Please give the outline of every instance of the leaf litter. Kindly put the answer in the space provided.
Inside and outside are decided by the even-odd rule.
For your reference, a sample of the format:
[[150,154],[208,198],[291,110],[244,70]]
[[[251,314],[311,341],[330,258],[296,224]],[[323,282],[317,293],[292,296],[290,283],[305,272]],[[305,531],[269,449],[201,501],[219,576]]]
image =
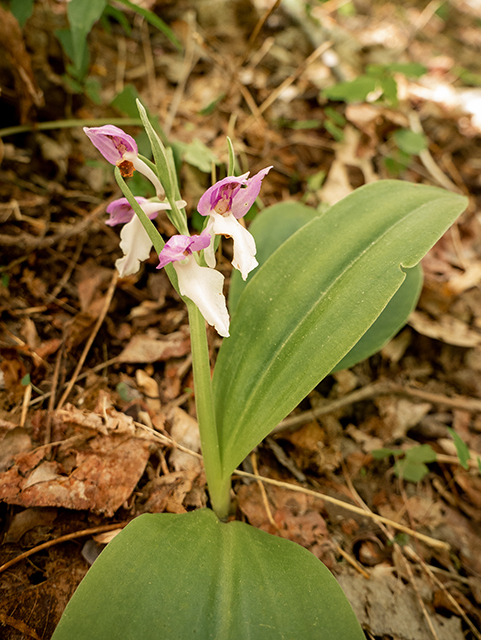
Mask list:
[[[0,387],[0,511],[2,522],[0,565],[46,542],[104,525],[112,527],[146,511],[180,513],[209,504],[201,461],[184,450],[199,451],[186,311],[152,258],[138,274],[117,282],[111,301],[106,297],[118,252],[118,233],[103,224],[106,202],[119,195],[111,174],[96,158],[78,128],[58,129],[56,121],[130,116],[124,97],[134,90],[168,128],[184,159],[181,180],[189,211],[210,183],[210,164],[226,161],[225,135],[233,133],[242,168],[254,172],[268,161],[275,166],[265,183],[263,206],[290,197],[322,210],[362,184],[390,176],[470,193],[470,208],[423,261],[425,282],[420,302],[407,327],[376,356],[322,382],[266,442],[243,465],[244,471],[321,492],[326,500],[239,476],[234,483],[238,516],[260,528],[302,544],[325,562],[343,585],[369,637],[386,640],[424,638],[478,638],[481,621],[481,493],[479,460],[481,456],[481,334],[479,194],[480,129],[477,7],[465,2],[410,4],[398,11],[391,2],[330,2],[313,5],[308,18],[303,0],[284,2],[269,15],[258,38],[248,44],[250,34],[273,2],[237,0],[217,12],[198,2],[195,20],[187,15],[190,3],[162,3],[152,0],[147,4],[172,27],[191,57],[181,53],[151,26],[146,30],[127,11],[131,34],[113,20],[107,30],[97,23],[88,39],[91,55],[90,77],[100,85],[100,103],[73,85],[53,30],[66,27],[65,7],[40,1],[23,29],[12,28],[2,42],[8,53],[1,63],[3,126],[54,122],[42,132],[1,136]],[[65,540],[5,569],[0,588],[0,623],[5,638],[49,638],[67,602],[88,567],[78,542]],[[381,64],[387,83],[359,100],[324,98],[329,87],[370,75]],[[449,553],[370,517],[372,513],[451,545]],[[75,369],[107,302],[110,306],[76,376]],[[329,502],[328,497],[367,509],[364,516]],[[223,243],[220,267],[229,275],[230,244]],[[415,78],[402,68],[411,62],[425,70]],[[220,343],[210,332],[209,345],[213,360]],[[406,477],[406,459],[415,467],[416,481]],[[86,536],[101,549],[108,538]],[[380,448],[401,453],[375,457]],[[453,435],[467,447],[461,455]],[[69,383],[68,399],[57,406]],[[388,90],[396,82],[399,100]],[[171,233],[166,217],[158,225]]]

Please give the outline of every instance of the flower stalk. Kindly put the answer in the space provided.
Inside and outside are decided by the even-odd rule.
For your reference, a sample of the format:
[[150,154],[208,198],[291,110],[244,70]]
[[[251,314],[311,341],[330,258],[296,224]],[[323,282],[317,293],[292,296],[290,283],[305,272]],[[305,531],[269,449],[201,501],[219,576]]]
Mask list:
[[211,500],[212,508],[220,519],[224,519],[228,516],[230,505],[230,476],[226,481],[223,477],[219,441],[217,432],[208,347],[205,323],[204,319],[196,305],[187,299],[190,328],[193,372],[194,376],[194,387],[198,422],[207,483]]

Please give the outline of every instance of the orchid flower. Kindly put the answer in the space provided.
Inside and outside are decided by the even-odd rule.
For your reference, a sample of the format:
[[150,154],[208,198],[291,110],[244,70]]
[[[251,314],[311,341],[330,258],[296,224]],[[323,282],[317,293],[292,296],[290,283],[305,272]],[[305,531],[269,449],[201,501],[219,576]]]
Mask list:
[[137,170],[150,180],[155,188],[158,197],[163,198],[165,194],[162,186],[157,176],[138,155],[138,148],[134,139],[119,128],[114,125],[106,125],[99,127],[83,127],[84,131],[92,143],[100,152],[108,162],[119,167],[122,177],[132,177],[134,170]]
[[[152,242],[139,219],[126,198],[120,198],[109,204],[107,208],[110,218],[105,224],[112,226],[119,224],[124,224],[120,234],[120,246],[125,256],[117,260],[116,266],[121,278],[138,272],[141,262],[149,258],[152,247]],[[159,211],[170,209],[170,203],[150,201],[142,197],[135,197],[145,214],[152,220],[156,217]],[[187,205],[185,201],[178,201],[176,205],[182,208]]]
[[[233,266],[241,272],[242,277],[245,281],[248,274],[259,264],[255,258],[256,248],[254,237],[237,221],[249,212],[260,191],[262,180],[272,167],[268,167],[258,172],[254,177],[248,178],[249,172],[239,177],[230,176],[219,181],[207,190],[200,199],[198,205],[198,211],[201,215],[210,217],[205,230],[211,234],[231,236],[234,242],[234,254],[232,262]],[[215,267],[214,239],[213,237],[211,243],[204,253],[204,257],[208,266]]]
[[224,276],[219,272],[207,267],[201,267],[192,252],[207,248],[211,241],[211,235],[204,230],[200,236],[174,235],[168,240],[160,254],[158,270],[171,262],[177,274],[180,293],[194,302],[208,323],[213,326],[221,336],[229,337],[229,317],[223,292]]

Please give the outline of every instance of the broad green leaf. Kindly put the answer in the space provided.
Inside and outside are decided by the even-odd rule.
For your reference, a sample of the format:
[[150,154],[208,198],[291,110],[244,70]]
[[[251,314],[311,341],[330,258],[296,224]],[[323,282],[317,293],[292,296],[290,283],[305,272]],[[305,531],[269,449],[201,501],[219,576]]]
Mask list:
[[469,450],[468,446],[466,444],[454,429],[447,427],[448,431],[453,438],[457,453],[458,458],[461,465],[465,470],[469,468],[468,460],[469,461],[471,456]]
[[17,20],[21,28],[25,27],[25,24],[28,19],[32,15],[34,6],[34,0],[11,0],[10,6],[10,10]]
[[[351,367],[379,351],[405,324],[410,314],[414,310],[422,288],[423,276],[421,265],[418,265],[411,269],[406,269],[406,279],[375,322],[361,338],[358,342],[334,368],[332,372]],[[313,209],[295,202],[287,202],[274,205],[263,211],[254,221],[249,228],[256,241],[258,265],[262,266],[273,252],[296,231],[319,214]],[[239,298],[247,283],[243,281],[238,271],[233,271],[229,293],[229,306],[231,314],[234,314]]]
[[216,155],[200,140],[197,137],[191,143],[185,143],[177,142],[177,148],[180,149],[184,161],[205,173],[211,173],[213,164],[219,165],[220,161]]
[[87,46],[87,37],[93,25],[101,16],[106,4],[106,0],[70,0],[67,9],[68,16],[72,37],[73,55],[72,59],[77,70],[81,68]]
[[145,514],[134,520],[107,546],[81,583],[67,607],[51,640],[231,640],[248,638],[252,640],[362,640],[364,635],[342,590],[328,569],[308,551],[290,541],[270,535],[241,522],[220,523],[212,511],[202,510],[184,514]]
[[[276,204],[266,209],[256,217],[249,227],[249,231],[255,239],[257,250],[256,257],[261,267],[277,248],[303,226],[318,216],[316,210],[294,201]],[[239,298],[247,283],[242,278],[238,270],[233,270],[229,292],[229,307],[232,317],[235,313]]]
[[[67,64],[66,70],[72,77],[67,76],[62,76],[72,90],[77,93],[82,93],[83,90],[82,83],[88,71],[90,57],[88,48],[85,46],[82,51],[82,57],[79,64]],[[72,32],[69,28],[64,30],[56,30],[55,34],[61,45],[65,53],[70,60],[74,61],[75,55]]]
[[361,102],[366,100],[367,96],[377,88],[379,84],[378,80],[372,76],[363,75],[353,80],[339,83],[322,91],[322,96],[331,100],[338,101],[344,101],[349,103],[354,102]]
[[418,63],[392,63],[385,65],[375,64],[367,65],[366,72],[368,75],[379,76],[385,75],[390,72],[395,72],[400,73],[410,78],[416,78],[424,75],[427,71],[426,67]]
[[213,378],[220,452],[225,476],[229,476],[246,455],[335,367],[373,323],[403,282],[405,274],[402,268],[412,268],[465,208],[466,198],[432,187],[388,180],[367,185],[359,189],[304,226],[279,247],[253,276],[240,298],[231,323],[231,337],[223,340]]
[[420,482],[429,473],[429,469],[426,464],[409,460],[407,457],[402,460],[397,460],[394,465],[394,471],[396,476],[410,482]]
[[430,462],[435,462],[437,458],[436,453],[431,446],[427,445],[419,445],[405,451],[405,459],[395,461],[394,469],[396,476],[410,482],[419,482],[429,473],[429,469],[425,463]]
[[393,63],[386,65],[386,69],[395,72],[401,73],[410,78],[417,78],[427,73],[427,68],[423,65],[419,63],[412,63]]
[[[122,113],[134,118],[138,117],[138,113],[137,100],[140,96],[135,86],[131,84],[126,84],[120,92],[115,97],[111,102],[110,105]],[[148,112],[149,120],[151,120],[151,116]]]
[[404,281],[377,319],[355,345],[334,368],[332,372],[349,368],[376,353],[391,340],[406,323],[410,314],[415,308],[421,292],[423,281],[423,273],[422,268],[420,264],[410,269],[405,269],[406,277]]
[[427,141],[424,134],[415,132],[409,129],[399,129],[393,133],[393,137],[399,149],[404,152],[410,154],[418,154],[422,151],[427,148]]
[[[126,84],[122,91],[117,94],[110,104],[113,107],[120,112],[129,116],[136,119],[139,115],[137,104],[137,100],[141,97],[133,84]],[[150,123],[159,135],[164,144],[166,144],[166,137],[160,126],[158,118],[156,117],[146,108],[145,110]],[[148,135],[143,131],[136,139],[138,145],[139,143],[138,137],[143,136],[148,140]],[[141,151],[142,155],[150,155],[150,144],[149,146],[149,151],[145,153]]]
[[405,458],[411,462],[417,462],[422,463],[431,462],[435,462],[437,458],[437,455],[430,445],[426,444],[413,447],[405,451]]

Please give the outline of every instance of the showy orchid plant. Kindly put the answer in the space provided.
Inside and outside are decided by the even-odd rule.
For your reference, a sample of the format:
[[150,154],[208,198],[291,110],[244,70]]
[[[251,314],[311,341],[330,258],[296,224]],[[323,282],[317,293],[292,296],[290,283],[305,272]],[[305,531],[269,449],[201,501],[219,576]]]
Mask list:
[[[120,234],[123,256],[115,262],[121,277],[136,273],[154,249],[174,288],[186,303],[189,315],[196,407],[211,508],[183,514],[144,514],[133,520],[103,551],[72,598],[54,635],[54,640],[223,639],[361,640],[364,636],[349,604],[333,575],[311,554],[295,544],[235,520],[235,508],[231,506],[231,476],[250,451],[329,373],[352,365],[374,353],[399,330],[416,304],[422,281],[419,260],[464,209],[465,198],[433,187],[394,181],[382,181],[364,186],[322,214],[296,202],[280,203],[262,211],[247,230],[242,221],[258,197],[271,165],[253,175],[234,176],[235,158],[230,140],[227,174],[204,193],[196,208],[206,221],[201,233],[191,236],[170,150],[163,146],[139,102],[139,110],[152,147],[154,163],[140,156],[134,139],[113,125],[84,129],[91,142],[114,167],[123,197],[108,205],[109,225],[123,225]],[[228,305],[225,298],[223,275],[216,268],[216,239],[219,235],[233,238],[233,268]],[[152,182],[157,196],[151,200],[133,196],[126,181],[136,169]],[[212,377],[205,322],[223,338]],[[165,240],[159,233],[153,220],[163,210],[179,233]]]

